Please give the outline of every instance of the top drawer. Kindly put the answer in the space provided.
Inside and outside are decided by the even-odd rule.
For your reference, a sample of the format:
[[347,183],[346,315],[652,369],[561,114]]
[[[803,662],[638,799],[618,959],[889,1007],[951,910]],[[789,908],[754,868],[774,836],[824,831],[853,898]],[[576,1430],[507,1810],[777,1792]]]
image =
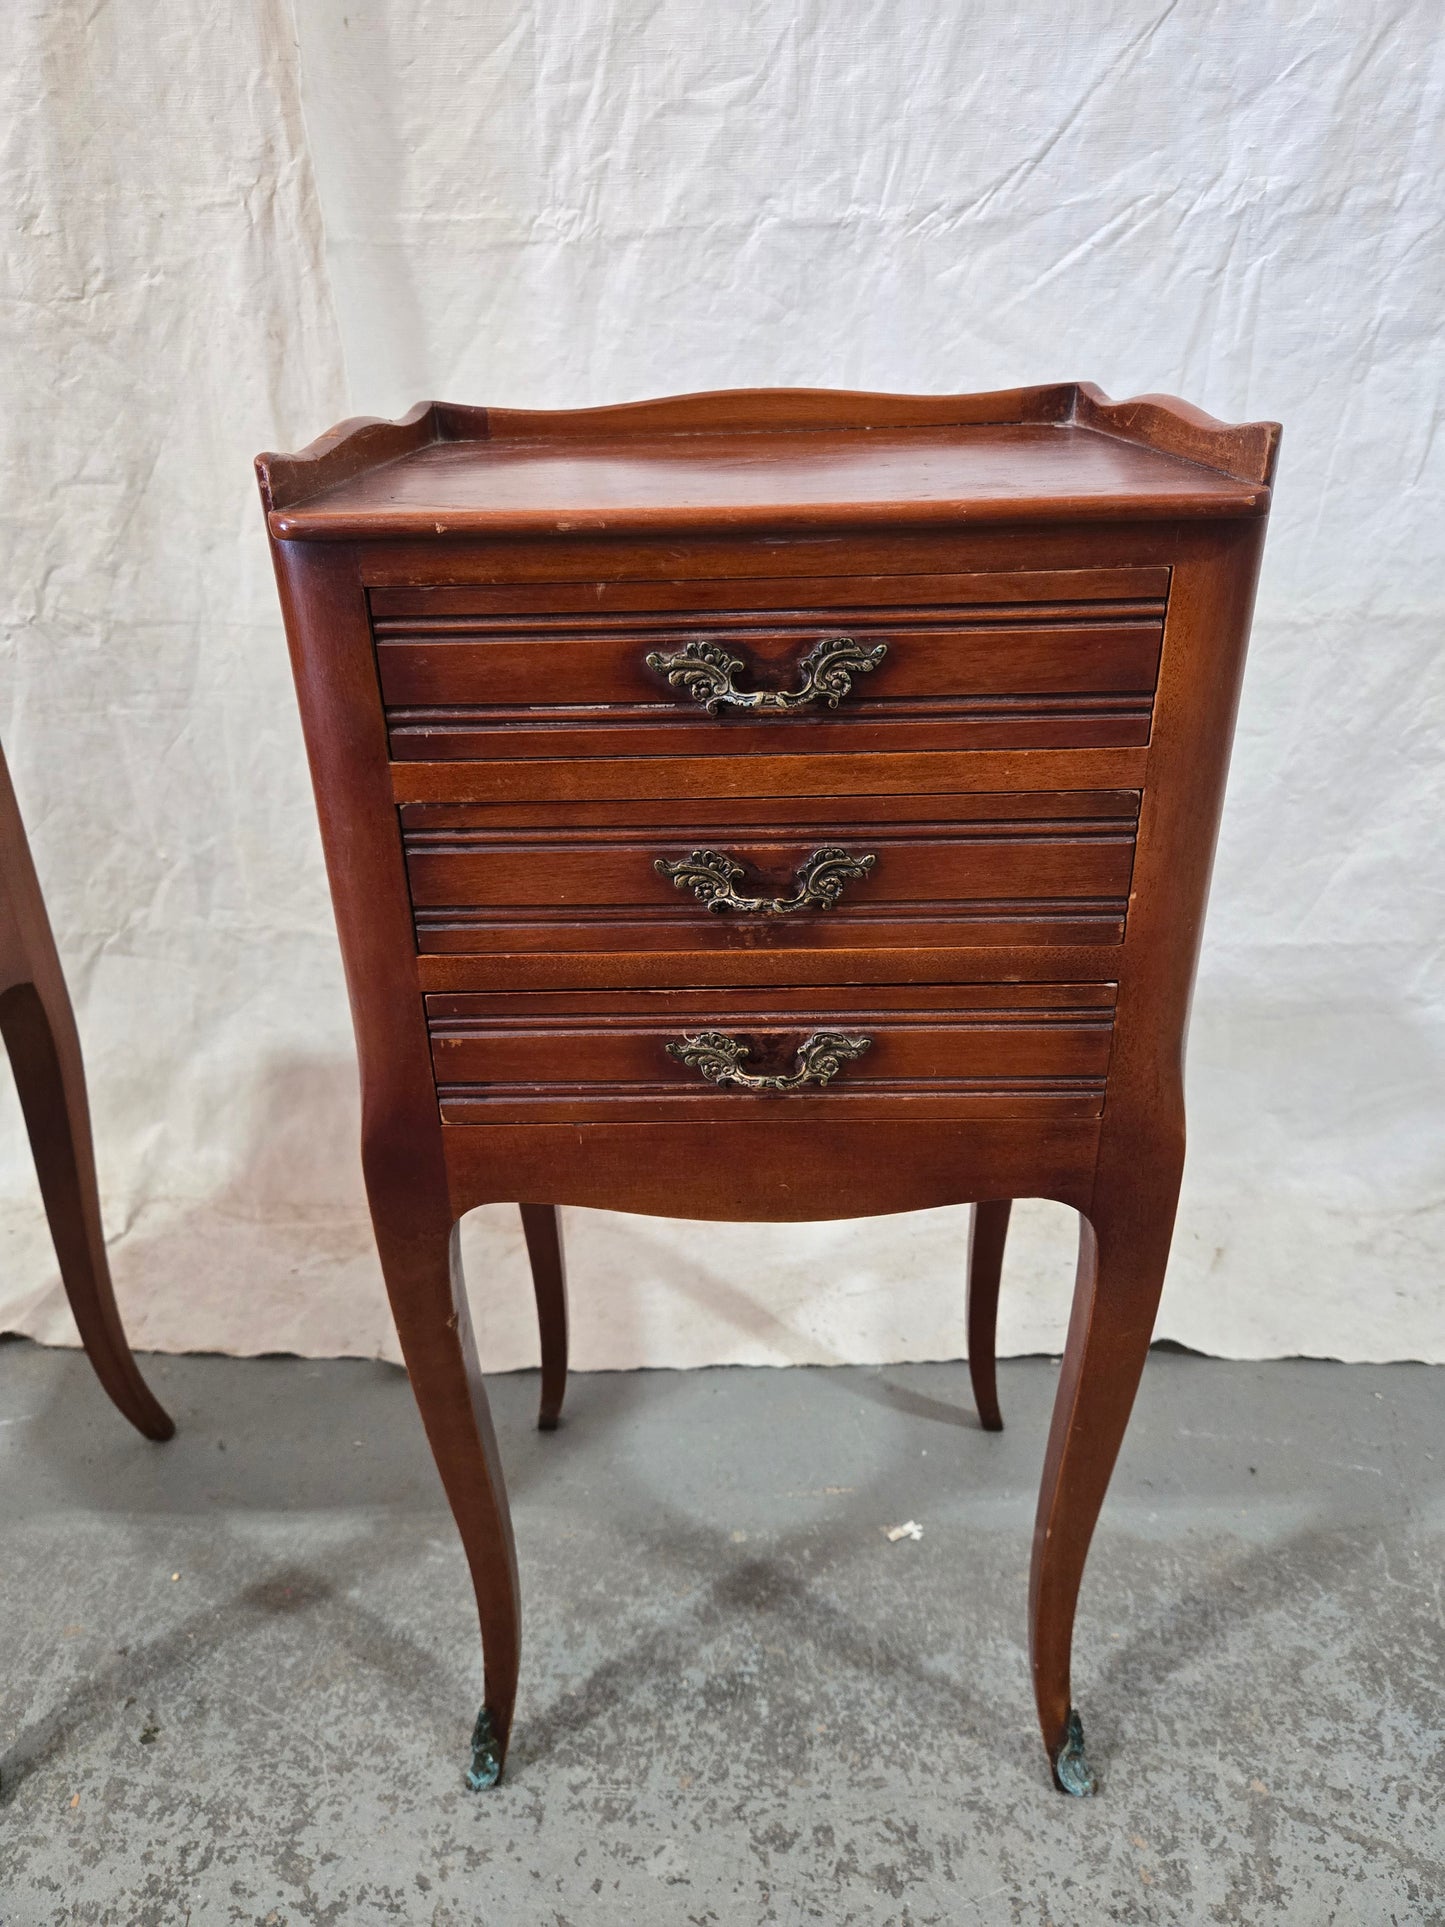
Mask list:
[[1163,567],[973,575],[738,579],[715,583],[652,581],[372,590],[371,613],[394,760],[733,754],[762,751],[1132,747],[1147,744],[1169,577]]

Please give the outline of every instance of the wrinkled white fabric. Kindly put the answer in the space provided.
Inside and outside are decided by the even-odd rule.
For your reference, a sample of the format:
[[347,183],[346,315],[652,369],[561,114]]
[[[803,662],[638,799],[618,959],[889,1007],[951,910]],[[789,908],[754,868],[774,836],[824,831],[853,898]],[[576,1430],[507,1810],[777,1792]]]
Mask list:
[[[79,1011],[117,1283],[134,1341],[159,1348],[395,1355],[359,1187],[353,1051],[286,659],[249,463],[258,448],[297,446],[348,412],[395,413],[426,394],[485,404],[569,405],[748,383],[948,391],[1086,376],[1116,395],[1171,389],[1231,419],[1282,418],[1287,432],[1195,1011],[1189,1082],[1193,1146],[1160,1332],[1214,1353],[1445,1358],[1445,983],[1442,979],[1442,384],[1445,292],[1439,212],[1445,72],[1438,0],[1271,0],[1246,10],[1191,0],[853,1],[566,0],[550,8],[493,0],[172,0],[93,8],[72,0],[12,0],[4,74],[0,452],[4,645],[0,722]],[[714,1228],[569,1212],[578,1365],[953,1357],[962,1350],[961,1211],[843,1226]],[[71,1338],[13,1097],[0,1077],[0,1328]],[[1004,1349],[1058,1349],[1071,1279],[1069,1213],[1024,1209],[1005,1280]],[[505,1368],[536,1356],[531,1306],[513,1213],[494,1207],[468,1224],[467,1249],[485,1358]]]

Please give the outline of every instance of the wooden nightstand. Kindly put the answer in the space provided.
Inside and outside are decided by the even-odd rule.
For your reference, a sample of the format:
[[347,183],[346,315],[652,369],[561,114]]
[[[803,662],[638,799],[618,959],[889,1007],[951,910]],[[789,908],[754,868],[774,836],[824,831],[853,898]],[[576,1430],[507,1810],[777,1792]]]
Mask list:
[[542,1423],[555,1423],[566,1373],[565,1293],[555,1207],[565,1203],[710,1220],[812,1220],[975,1203],[967,1318],[979,1417],[997,1427],[992,1334],[1009,1199],[1043,1195],[1078,1209],[1083,1230],[1075,1303],[1041,1488],[1029,1607],[1036,1704],[1056,1784],[1075,1794],[1093,1789],[1069,1686],[1070,1635],[1085,1556],[1140,1377],[1165,1271],[1183,1157],[1182,1044],[1277,444],[1275,424],[1227,427],[1165,397],[1115,404],[1084,384],[982,396],[920,399],[790,391],[724,394],[562,414],[421,405],[399,423],[351,420],[297,455],[258,460],[353,1008],[363,1084],[363,1160],[382,1263],[413,1387],[473,1571],[486,1664],[471,1783],[501,1774],[519,1667],[519,1601],[509,1512],[456,1259],[456,1222],[483,1201],[522,1200],[543,1333]]

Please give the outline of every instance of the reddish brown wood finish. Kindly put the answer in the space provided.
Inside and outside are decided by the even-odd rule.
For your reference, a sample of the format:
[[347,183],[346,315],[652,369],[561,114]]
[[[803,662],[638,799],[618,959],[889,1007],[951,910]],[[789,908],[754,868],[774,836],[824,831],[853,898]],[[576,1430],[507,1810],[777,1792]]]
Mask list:
[[61,1277],[84,1346],[102,1386],[121,1413],[146,1436],[159,1442],[174,1436],[174,1424],[144,1382],[128,1344],[114,1297],[102,1226],[81,1049],[72,1008],[8,768],[0,750],[0,1028],[15,1077]]
[[764,771],[758,756],[550,758],[434,763],[398,762],[391,765],[391,787],[395,802],[581,802],[619,800],[688,802],[696,798],[754,798],[764,783],[771,794],[796,798],[946,795],[986,792],[1136,787],[1142,782],[1148,756],[1143,748],[1107,749],[1065,748],[1052,751],[935,750],[925,753],[769,754]]
[[[358,1035],[363,1089],[363,1159],[387,1282],[418,1400],[471,1564],[484,1640],[487,1779],[505,1751],[516,1681],[519,1607],[505,1496],[455,1265],[453,1225],[477,1203],[521,1199],[543,1336],[542,1424],[555,1422],[566,1377],[566,1309],[556,1206],[574,1204],[720,1220],[805,1220],[974,1203],[967,1318],[980,1421],[997,1426],[993,1330],[1009,1199],[1051,1196],[1081,1212],[1083,1242],[1074,1311],[1041,1489],[1031,1585],[1031,1644],[1040,1723],[1057,1783],[1076,1793],[1092,1786],[1071,1706],[1069,1655],[1078,1582],[1152,1332],[1181,1172],[1183,1034],[1279,430],[1225,426],[1165,397],[1115,404],[1083,385],[990,396],[909,398],[794,392],[706,396],[559,415],[422,405],[401,423],[347,423],[305,452],[259,462]],[[840,634],[889,650],[832,708],[711,714],[646,661],[707,640],[740,661],[739,690],[794,690],[808,649]],[[874,857],[829,910],[713,912],[655,867],[710,849],[741,865],[741,895],[783,899],[815,847],[859,845]],[[739,1038],[758,1072],[781,1077],[813,1031],[871,1037],[825,1086],[766,1093],[709,1083],[665,1046],[707,1032]]]

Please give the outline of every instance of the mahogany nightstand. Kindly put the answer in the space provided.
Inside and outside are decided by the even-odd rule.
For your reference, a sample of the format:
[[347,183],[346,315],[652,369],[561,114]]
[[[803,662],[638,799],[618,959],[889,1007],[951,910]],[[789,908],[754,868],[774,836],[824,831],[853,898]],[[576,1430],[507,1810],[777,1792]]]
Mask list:
[[1168,397],[1114,404],[1088,385],[914,399],[792,391],[730,393],[560,414],[421,405],[399,423],[353,419],[296,455],[258,459],[362,1064],[364,1166],[382,1264],[413,1388],[468,1556],[481,1618],[486,1684],[469,1779],[490,1784],[505,1759],[518,1671],[519,1603],[510,1516],[456,1257],[460,1216],[485,1201],[522,1201],[543,1334],[542,1424],[555,1423],[566,1375],[565,1294],[555,1206],[573,1204],[706,1220],[809,1220],[974,1203],[968,1307],[969,1361],[982,1423],[995,1428],[994,1317],[1010,1199],[1041,1195],[1075,1207],[1083,1227],[1075,1302],[1038,1505],[1029,1606],[1035,1698],[1056,1785],[1077,1794],[1094,1787],[1068,1683],[1071,1633],[1084,1560],[1142,1371],[1168,1255],[1183,1156],[1182,1044],[1278,438],[1275,424],[1227,427]]

